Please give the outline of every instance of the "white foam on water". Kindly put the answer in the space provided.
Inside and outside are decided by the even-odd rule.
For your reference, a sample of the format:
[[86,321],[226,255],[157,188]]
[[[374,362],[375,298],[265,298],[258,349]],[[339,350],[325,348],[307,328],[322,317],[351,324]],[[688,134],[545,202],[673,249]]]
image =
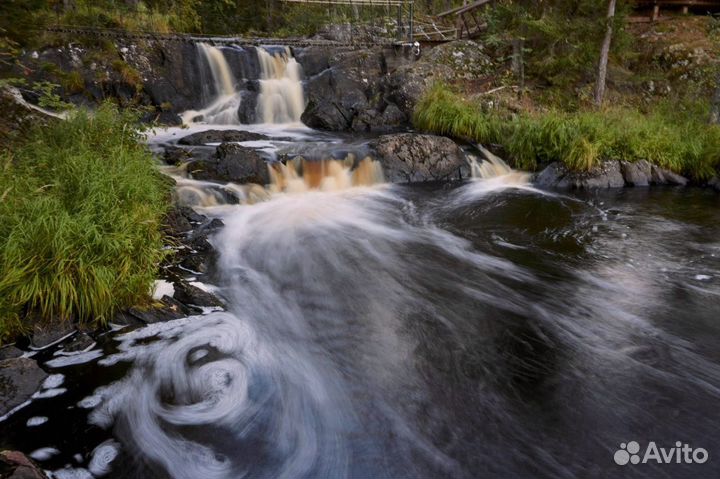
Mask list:
[[54,374],[47,377],[43,383],[42,386],[43,389],[50,389],[57,388],[63,384],[65,377],[63,374]]
[[152,290],[152,296],[154,300],[159,300],[166,296],[172,297],[175,291],[173,283],[165,280],[155,280]]
[[29,457],[37,461],[46,461],[61,452],[57,449],[52,447],[46,447],[35,450],[29,454]]
[[90,362],[103,356],[103,352],[100,350],[94,350],[92,351],[82,352],[76,355],[59,357],[48,361],[44,364],[49,367],[56,368],[71,366]]
[[95,448],[92,453],[92,457],[88,466],[88,470],[96,477],[101,477],[110,473],[112,469],[111,465],[118,455],[120,446],[116,441],[108,440]]
[[46,423],[48,421],[48,417],[40,416],[30,418],[26,423],[26,427],[34,427],[39,426]]

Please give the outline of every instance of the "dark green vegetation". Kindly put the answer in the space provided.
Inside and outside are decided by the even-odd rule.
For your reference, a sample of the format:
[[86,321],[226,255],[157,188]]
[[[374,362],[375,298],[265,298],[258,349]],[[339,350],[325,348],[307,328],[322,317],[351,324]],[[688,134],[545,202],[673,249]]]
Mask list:
[[31,132],[21,146],[0,155],[0,340],[23,330],[25,315],[36,315],[46,320],[103,323],[118,309],[146,301],[159,264],[163,256],[160,225],[168,200],[168,187],[154,167],[152,156],[140,141],[135,117],[106,103],[91,115],[82,111],[75,113],[66,121],[57,121]]
[[442,85],[436,85],[421,101],[416,109],[414,121],[417,128],[487,144],[493,143],[503,145],[516,166],[531,170],[553,161],[561,161],[572,170],[581,171],[589,170],[603,160],[639,161],[643,159],[698,180],[708,179],[716,174],[720,161],[720,126],[707,124],[707,110],[697,105],[661,104],[646,114],[628,107],[608,108],[600,111],[588,110],[565,112],[554,110],[542,112],[526,112],[518,115],[504,114],[491,110],[484,110],[482,105],[468,101]]

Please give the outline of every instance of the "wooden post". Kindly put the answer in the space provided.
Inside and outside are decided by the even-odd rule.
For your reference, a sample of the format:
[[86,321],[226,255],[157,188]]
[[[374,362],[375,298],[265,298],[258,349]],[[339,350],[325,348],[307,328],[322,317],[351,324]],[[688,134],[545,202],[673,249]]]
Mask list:
[[710,123],[720,125],[720,69],[718,69],[716,80],[716,86],[714,94],[711,103]]
[[653,22],[657,21],[659,17],[660,8],[659,4],[655,4],[653,7],[653,10],[651,20]]
[[683,15],[687,15],[689,10],[689,9],[687,5],[684,5],[682,8],[682,13]]

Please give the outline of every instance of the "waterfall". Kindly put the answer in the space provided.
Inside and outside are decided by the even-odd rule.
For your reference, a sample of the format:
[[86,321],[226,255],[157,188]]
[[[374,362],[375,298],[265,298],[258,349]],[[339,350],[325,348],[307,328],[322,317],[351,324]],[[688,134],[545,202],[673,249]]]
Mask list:
[[235,89],[236,81],[226,60],[221,49],[204,43],[199,43],[197,47],[201,56],[209,66],[212,76],[212,98],[207,106],[200,110],[190,110],[183,113],[181,117],[184,124],[188,124],[199,121],[211,124],[239,124],[238,110],[241,99],[239,92]]
[[299,122],[305,107],[305,102],[301,80],[302,76],[302,68],[293,57],[289,48],[273,54],[259,47],[257,51],[261,69],[260,91],[257,107],[257,121],[264,123],[294,123]]

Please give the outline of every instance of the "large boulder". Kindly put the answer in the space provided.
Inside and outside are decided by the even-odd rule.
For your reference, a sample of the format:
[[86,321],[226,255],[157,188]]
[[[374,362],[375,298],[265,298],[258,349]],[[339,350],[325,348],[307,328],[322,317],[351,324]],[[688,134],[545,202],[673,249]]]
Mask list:
[[435,181],[461,180],[470,176],[470,171],[467,160],[463,151],[455,142],[448,138],[439,136],[407,133],[382,136],[372,143],[372,147],[376,152],[377,158],[382,164],[385,176],[389,181],[397,183],[411,183]]
[[214,181],[231,182],[240,184],[249,183],[255,183],[263,185],[269,183],[269,175],[266,163],[255,150],[232,143],[223,143],[217,147],[215,158],[198,160],[190,163],[188,170],[195,179]]
[[[375,48],[357,51],[337,51],[333,53],[325,48],[308,48],[298,58],[306,72],[317,72],[306,80],[305,87],[307,105],[302,118],[303,123],[314,128],[335,131],[384,131],[407,125],[410,116],[389,99],[388,69],[414,61],[413,57],[407,57],[403,49],[398,50]],[[325,62],[320,61],[321,54],[328,55]]]
[[180,139],[178,143],[182,145],[194,145],[192,146],[205,145],[210,143],[239,142],[269,140],[267,136],[257,133],[241,130],[207,130],[188,135]]
[[4,416],[12,410],[25,402],[37,391],[42,383],[48,375],[41,369],[34,360],[21,357],[0,361],[0,416]]

